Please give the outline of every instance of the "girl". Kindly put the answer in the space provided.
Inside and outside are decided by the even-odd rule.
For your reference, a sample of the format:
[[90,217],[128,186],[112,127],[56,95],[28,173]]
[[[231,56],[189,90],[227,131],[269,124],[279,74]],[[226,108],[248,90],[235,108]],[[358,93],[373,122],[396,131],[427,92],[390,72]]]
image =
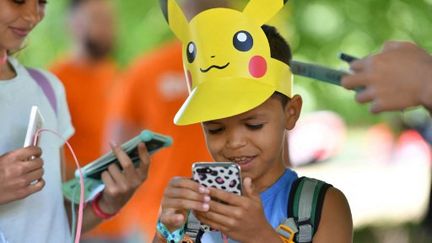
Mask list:
[[[0,112],[1,116],[0,123],[0,237],[0,241],[19,242],[70,242],[71,238],[68,220],[61,189],[61,168],[63,140],[51,134],[43,134],[39,139],[39,147],[33,146],[22,148],[26,131],[31,106],[37,105],[44,119],[44,128],[55,131],[61,135],[64,139],[68,139],[74,132],[66,102],[63,86],[56,77],[45,71],[37,71],[39,78],[46,81],[45,85],[41,85],[30,74],[10,53],[19,50],[27,36],[40,22],[44,18],[47,2],[43,0],[0,0]],[[113,149],[120,162],[122,168],[112,164],[102,175],[102,179],[106,186],[102,194],[84,208],[83,229],[87,230],[115,214],[130,198],[139,185],[143,183],[146,178],[149,164],[149,157],[144,144],[140,144],[139,151],[141,162],[139,167],[135,168],[127,155],[117,146],[113,145]]]

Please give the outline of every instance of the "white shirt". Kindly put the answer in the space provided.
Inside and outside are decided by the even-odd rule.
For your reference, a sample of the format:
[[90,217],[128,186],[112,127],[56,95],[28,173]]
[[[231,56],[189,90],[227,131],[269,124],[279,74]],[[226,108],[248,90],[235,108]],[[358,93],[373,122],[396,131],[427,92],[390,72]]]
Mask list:
[[[0,205],[0,231],[9,243],[24,243],[28,242],[37,243],[62,243],[71,242],[71,237],[62,195],[61,184],[60,149],[65,143],[53,134],[45,132],[41,134],[39,145],[42,150],[42,157],[44,161],[44,178],[46,185],[41,191],[33,194],[24,199]],[[68,139],[74,132],[71,121],[63,86],[57,78],[48,72],[43,72],[48,79],[55,92],[58,111],[57,115],[50,105],[48,100],[42,90],[27,72],[27,70],[14,59],[10,58],[10,62],[16,71],[17,75],[14,79],[0,81],[0,154],[17,149],[23,146],[31,107],[36,104],[45,120],[44,127],[60,133],[64,139]]]

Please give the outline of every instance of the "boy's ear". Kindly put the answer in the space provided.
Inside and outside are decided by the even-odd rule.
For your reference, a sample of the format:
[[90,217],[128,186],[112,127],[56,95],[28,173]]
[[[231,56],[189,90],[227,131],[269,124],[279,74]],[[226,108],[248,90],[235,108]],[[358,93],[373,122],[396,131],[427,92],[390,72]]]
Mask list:
[[285,114],[287,118],[286,121],[285,128],[289,130],[293,129],[294,128],[296,123],[299,118],[301,111],[303,101],[302,100],[301,96],[297,95],[294,95],[286,105],[284,109]]
[[260,25],[262,25],[266,23],[274,16],[275,16],[278,11],[283,8],[284,4],[289,0],[250,0],[246,7],[244,8],[243,12],[248,18],[253,19]]
[[167,22],[174,33],[182,42],[186,41],[188,36],[188,27],[189,23],[187,19],[179,5],[177,4],[176,0],[159,0],[161,9],[164,16]]

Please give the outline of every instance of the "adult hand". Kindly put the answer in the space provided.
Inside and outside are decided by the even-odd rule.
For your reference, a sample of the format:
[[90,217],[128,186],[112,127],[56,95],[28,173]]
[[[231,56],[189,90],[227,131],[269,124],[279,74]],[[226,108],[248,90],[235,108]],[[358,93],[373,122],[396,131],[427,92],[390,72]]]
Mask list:
[[34,193],[38,192],[44,187],[45,183],[42,177],[44,173],[43,166],[43,161],[41,158],[42,151],[39,147],[31,146],[30,147],[22,148],[9,152],[0,156],[0,205],[25,198]]
[[432,56],[415,44],[406,42],[387,42],[380,53],[352,62],[350,67],[354,74],[345,76],[342,80],[342,86],[348,89],[354,89],[360,87],[365,87],[362,91],[358,92],[356,96],[356,100],[361,103],[371,102],[371,112],[376,113],[384,111],[399,110],[414,106],[422,105],[430,109],[432,108]]

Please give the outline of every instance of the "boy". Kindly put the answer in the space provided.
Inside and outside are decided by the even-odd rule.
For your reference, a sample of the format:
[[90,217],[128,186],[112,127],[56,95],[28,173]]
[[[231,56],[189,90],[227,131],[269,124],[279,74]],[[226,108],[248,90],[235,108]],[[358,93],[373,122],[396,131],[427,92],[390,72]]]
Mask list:
[[[191,92],[188,98],[175,117],[175,124],[184,125],[200,122],[202,123],[208,149],[215,161],[231,161],[240,165],[243,182],[243,196],[237,195],[213,188],[206,188],[187,178],[173,178],[167,188],[162,201],[162,210],[157,228],[159,232],[155,237],[154,242],[179,242],[183,236],[183,230],[190,209],[202,224],[203,223],[216,230],[199,235],[196,242],[292,242],[274,230],[287,218],[288,196],[297,177],[296,173],[283,165],[283,147],[286,129],[292,129],[299,116],[302,104],[301,96],[291,96],[291,75],[288,65],[291,58],[289,47],[273,27],[259,25],[264,23],[278,10],[283,6],[282,1],[255,1],[251,0],[243,12],[227,9],[214,9],[203,12],[187,23],[181,16],[180,10],[173,1],[168,1],[167,12],[169,22],[175,33],[186,45],[184,62]],[[343,194],[337,189],[331,187],[324,193],[322,208],[318,208],[318,222],[316,232],[310,240],[300,242],[352,242],[352,221],[349,206]]]

